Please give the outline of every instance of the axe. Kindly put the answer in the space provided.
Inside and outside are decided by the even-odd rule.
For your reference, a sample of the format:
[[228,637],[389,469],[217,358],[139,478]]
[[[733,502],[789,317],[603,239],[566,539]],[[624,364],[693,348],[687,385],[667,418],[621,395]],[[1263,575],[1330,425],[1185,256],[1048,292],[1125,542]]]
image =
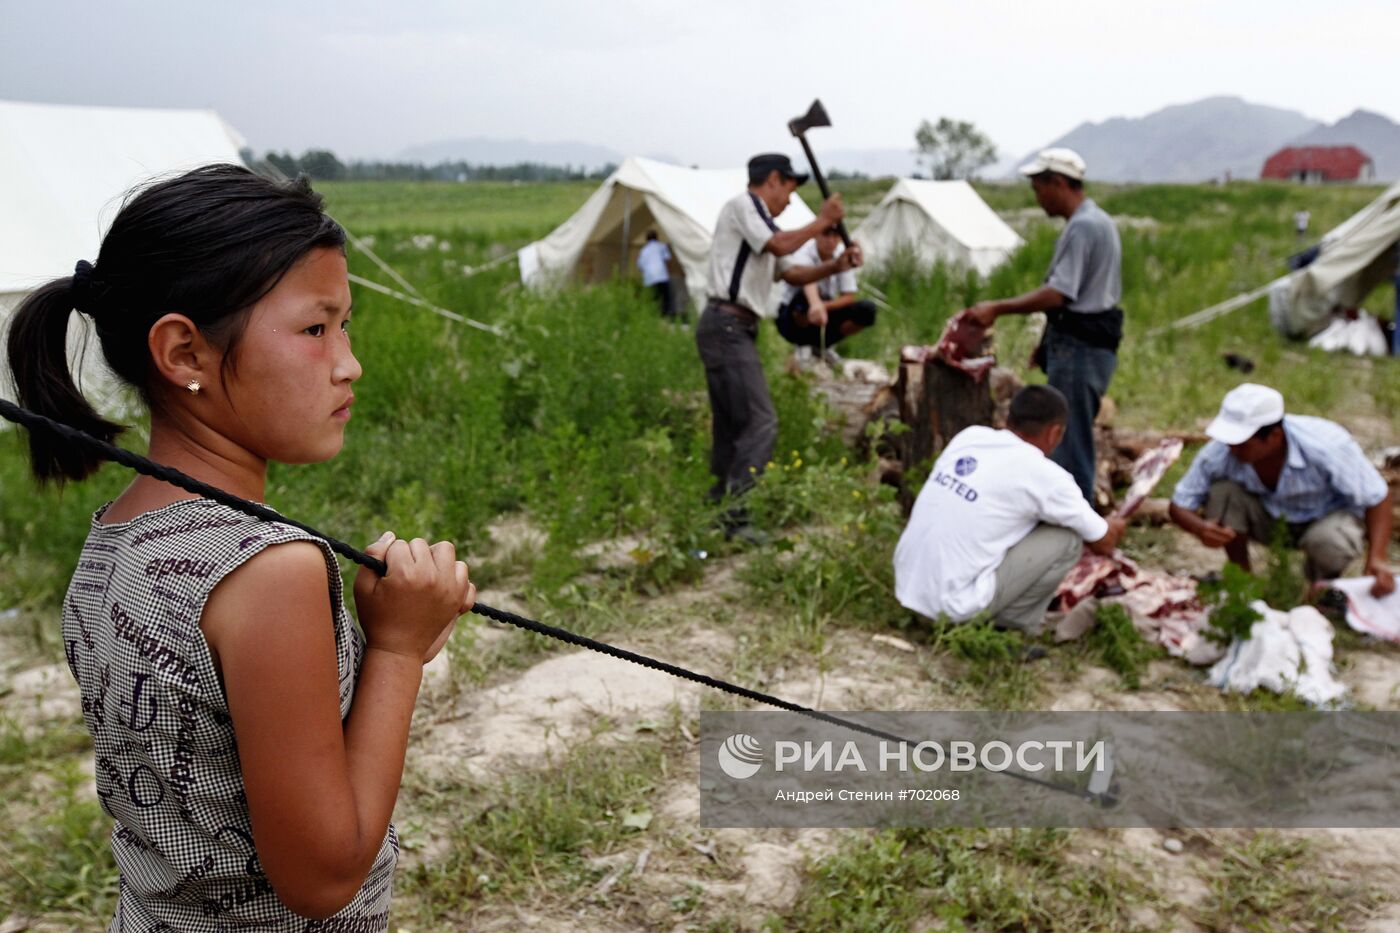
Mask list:
[[[806,113],[789,121],[788,126],[790,131],[800,142],[814,178],[824,199],[831,197],[829,187],[818,165],[812,150],[804,134],[811,128],[832,126],[831,122],[820,100],[814,100]],[[837,229],[845,246],[849,249],[852,244],[843,221],[837,223]]]

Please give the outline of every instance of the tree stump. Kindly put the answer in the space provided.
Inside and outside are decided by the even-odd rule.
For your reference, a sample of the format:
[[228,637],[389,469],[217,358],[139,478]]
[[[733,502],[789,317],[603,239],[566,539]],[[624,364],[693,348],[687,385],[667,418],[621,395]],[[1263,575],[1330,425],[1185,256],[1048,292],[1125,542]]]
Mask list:
[[899,439],[900,459],[908,466],[934,459],[957,433],[972,425],[993,425],[995,420],[996,404],[992,396],[990,379],[976,379],[930,355],[918,361],[902,360],[895,388],[900,419],[909,429]]

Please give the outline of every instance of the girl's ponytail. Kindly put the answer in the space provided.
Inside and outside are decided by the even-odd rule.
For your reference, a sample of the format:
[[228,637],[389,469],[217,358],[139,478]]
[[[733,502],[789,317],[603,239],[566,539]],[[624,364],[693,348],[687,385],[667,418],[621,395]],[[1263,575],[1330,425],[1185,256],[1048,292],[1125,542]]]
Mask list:
[[[11,317],[7,342],[8,362],[18,395],[19,405],[111,443],[124,428],[101,417],[76,387],[68,366],[67,335],[71,312],[82,303],[91,266],[83,262],[75,278],[54,280],[30,294]],[[40,430],[28,433],[31,468],[40,481],[82,480],[94,472],[102,460],[89,451],[74,448]]]

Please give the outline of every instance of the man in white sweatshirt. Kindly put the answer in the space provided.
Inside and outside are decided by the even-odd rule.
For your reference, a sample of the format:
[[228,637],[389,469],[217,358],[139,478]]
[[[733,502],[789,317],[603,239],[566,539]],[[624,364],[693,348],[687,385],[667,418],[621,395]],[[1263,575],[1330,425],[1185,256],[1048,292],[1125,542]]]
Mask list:
[[1040,632],[1048,602],[1087,544],[1097,554],[1111,555],[1127,523],[1121,519],[1103,519],[1090,508],[1071,474],[1048,457],[1064,435],[1070,411],[1063,395],[1050,386],[1038,385],[1023,387],[1012,400],[1005,431],[974,425],[957,434],[944,450],[920,494],[895,553],[896,596],[903,606],[928,618],[962,622],[984,612],[999,625],[1033,634]]

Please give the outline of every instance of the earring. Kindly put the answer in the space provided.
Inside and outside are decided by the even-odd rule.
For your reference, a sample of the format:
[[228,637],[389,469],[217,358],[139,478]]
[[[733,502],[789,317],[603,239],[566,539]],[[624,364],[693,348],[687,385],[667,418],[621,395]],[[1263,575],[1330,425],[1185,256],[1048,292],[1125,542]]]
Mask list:
[[197,395],[202,387],[198,380],[191,380],[186,387],[192,395]]

